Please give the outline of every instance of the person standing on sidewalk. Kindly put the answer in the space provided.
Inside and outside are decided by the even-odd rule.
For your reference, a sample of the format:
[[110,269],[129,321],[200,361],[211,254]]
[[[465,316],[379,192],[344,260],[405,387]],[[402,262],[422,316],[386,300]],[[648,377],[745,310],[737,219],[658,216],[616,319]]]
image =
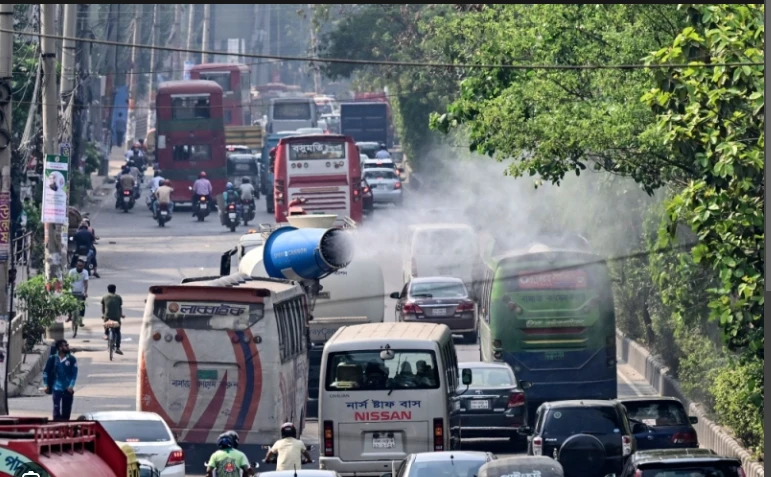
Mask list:
[[[114,321],[120,324],[121,320],[124,316],[122,312],[122,297],[116,293],[116,285],[110,284],[108,287],[108,293],[104,295],[101,301],[102,307],[102,317],[104,322],[109,321]],[[118,327],[112,328],[115,339],[115,354],[124,355],[120,348],[121,342],[121,330],[119,325]],[[105,326],[105,334],[104,339],[108,340],[108,330]]]
[[78,374],[77,360],[70,352],[67,340],[59,339],[54,345],[56,352],[49,356],[43,372],[43,379],[46,394],[52,394],[53,400],[53,421],[66,421],[70,420],[74,396],[74,388]]

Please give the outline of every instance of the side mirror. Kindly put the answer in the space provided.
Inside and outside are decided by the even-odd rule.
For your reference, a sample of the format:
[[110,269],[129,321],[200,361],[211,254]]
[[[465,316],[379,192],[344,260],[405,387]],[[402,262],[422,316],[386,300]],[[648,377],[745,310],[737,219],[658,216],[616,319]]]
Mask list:
[[530,435],[531,433],[531,428],[528,426],[520,426],[517,431],[519,435],[524,435],[522,436]]
[[390,298],[395,299],[400,299],[400,292],[394,292],[390,294]]
[[697,424],[698,422],[698,417],[694,416],[689,416],[689,420],[690,424]]
[[519,381],[519,387],[524,390],[530,389],[532,387],[532,383],[528,381],[526,381],[522,380],[524,381]]
[[472,370],[468,368],[464,368],[461,373],[462,383],[463,385],[468,386],[472,383]]
[[231,258],[235,249],[230,251],[226,252],[221,256],[220,269],[220,276],[226,276],[230,274],[231,266]]

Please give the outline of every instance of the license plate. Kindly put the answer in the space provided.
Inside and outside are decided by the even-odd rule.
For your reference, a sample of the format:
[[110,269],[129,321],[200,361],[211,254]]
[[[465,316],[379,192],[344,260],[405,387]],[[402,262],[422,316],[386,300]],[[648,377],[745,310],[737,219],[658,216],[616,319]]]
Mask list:
[[432,312],[432,316],[446,316],[447,314],[447,309],[445,308],[434,308]]
[[395,448],[395,438],[373,438],[373,449],[390,449]]
[[130,199],[130,197],[128,196],[124,196],[123,199],[125,201],[129,201]]
[[161,211],[161,215],[163,216],[167,216],[168,214],[168,212],[166,211]]
[[470,403],[469,408],[473,410],[484,410],[489,409],[489,402],[486,400],[471,400]]
[[229,218],[231,219],[235,219],[236,217],[236,213],[229,213]]

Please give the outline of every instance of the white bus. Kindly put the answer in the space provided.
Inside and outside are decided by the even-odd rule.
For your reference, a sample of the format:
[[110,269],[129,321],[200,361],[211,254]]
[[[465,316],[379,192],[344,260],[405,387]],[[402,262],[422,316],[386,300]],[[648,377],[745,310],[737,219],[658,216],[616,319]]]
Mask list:
[[169,424],[182,448],[200,455],[215,449],[217,436],[226,430],[235,430],[250,454],[264,455],[263,446],[271,445],[280,438],[280,427],[283,422],[293,422],[300,433],[304,427],[307,392],[307,336],[308,306],[303,288],[294,281],[250,277],[235,274],[217,279],[187,279],[183,285],[155,286],[150,288],[140,335],[137,410],[157,413]]
[[[451,450],[459,447],[460,413],[456,391],[458,387],[458,364],[450,330],[446,325],[422,323],[377,323],[341,327],[326,343],[322,355],[319,399],[320,467],[346,475],[380,475],[392,471],[392,462],[401,460],[411,453]],[[471,375],[464,370],[463,384],[471,383]]]

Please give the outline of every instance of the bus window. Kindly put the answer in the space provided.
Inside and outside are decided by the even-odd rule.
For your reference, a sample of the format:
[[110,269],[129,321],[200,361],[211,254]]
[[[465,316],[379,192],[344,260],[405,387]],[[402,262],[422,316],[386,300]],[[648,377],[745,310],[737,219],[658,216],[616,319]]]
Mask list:
[[202,80],[206,80],[215,82],[222,88],[223,92],[230,92],[234,90],[231,86],[231,72],[205,72],[201,71],[198,77]]
[[202,161],[208,161],[212,159],[211,152],[211,145],[174,145],[172,156],[174,162],[195,161],[195,162]]
[[287,322],[284,315],[282,305],[276,305],[274,308],[275,312],[275,316],[279,333],[279,337],[280,359],[283,364],[286,361],[289,355],[289,339]]
[[154,302],[154,314],[171,328],[176,328],[200,330],[244,330],[252,326],[264,317],[264,304],[243,304],[239,305],[227,304],[186,304],[182,306],[174,302],[159,301]]
[[326,378],[326,391],[331,391],[343,389],[357,389],[374,391],[405,388],[414,389],[439,389],[439,376],[436,356],[433,351],[415,350],[394,350],[394,358],[386,361],[380,359],[380,350],[353,351],[333,353],[328,356]]
[[273,120],[310,120],[312,116],[311,102],[279,102],[274,104],[273,109]]
[[204,94],[202,95],[172,95],[172,119],[179,120],[206,119],[210,117],[210,94]]

